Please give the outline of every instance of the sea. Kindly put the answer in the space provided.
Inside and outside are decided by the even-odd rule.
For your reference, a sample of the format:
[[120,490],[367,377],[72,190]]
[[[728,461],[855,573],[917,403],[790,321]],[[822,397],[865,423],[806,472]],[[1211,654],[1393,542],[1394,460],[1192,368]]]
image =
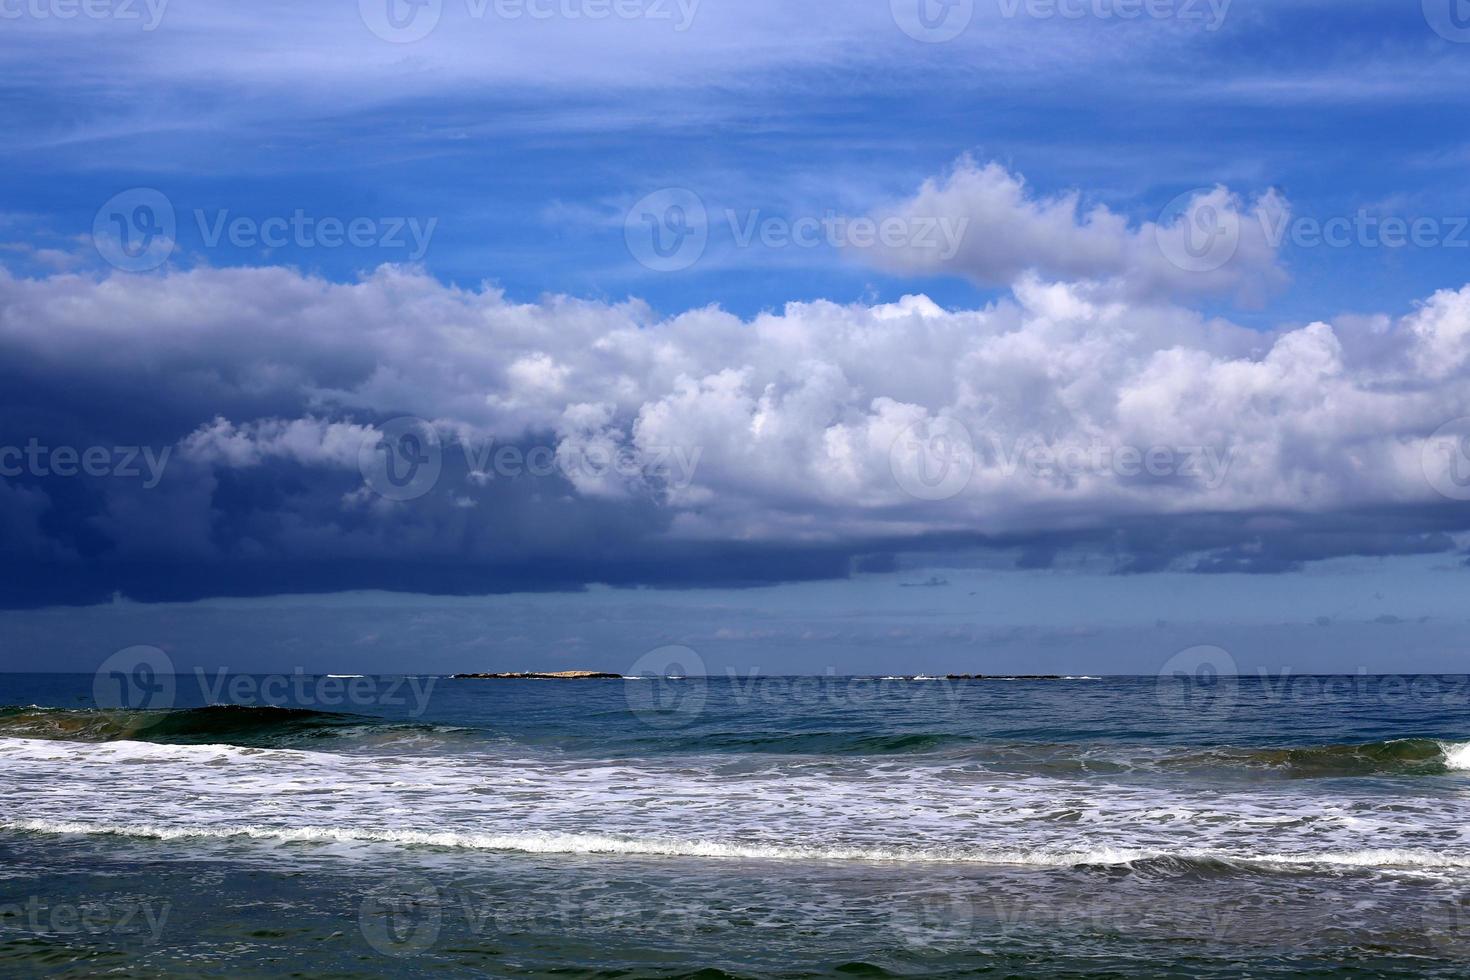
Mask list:
[[567,681],[311,675],[223,675],[199,671],[174,675],[0,674],[0,975],[183,977],[1020,977],[1463,977],[1470,973],[1470,676],[1046,677],[661,677]]

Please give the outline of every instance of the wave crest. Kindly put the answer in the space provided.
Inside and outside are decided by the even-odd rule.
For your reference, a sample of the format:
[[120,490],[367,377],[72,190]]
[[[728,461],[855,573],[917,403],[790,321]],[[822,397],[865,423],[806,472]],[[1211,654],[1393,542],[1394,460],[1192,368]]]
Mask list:
[[988,864],[1064,868],[1108,867],[1182,874],[1224,874],[1246,871],[1283,872],[1329,869],[1400,870],[1470,870],[1470,856],[1422,849],[1371,849],[1288,854],[1200,849],[1169,850],[1110,847],[1075,850],[994,850],[832,845],[828,846],[547,832],[495,833],[377,829],[323,826],[276,827],[253,825],[227,826],[158,825],[137,823],[93,824],[74,821],[0,819],[0,830],[53,834],[116,835],[164,840],[195,839],[250,839],[276,842],[373,843],[453,849],[555,854],[742,859],[746,860]]
[[431,726],[405,726],[369,716],[290,707],[229,705],[212,705],[194,708],[166,710],[44,708],[33,706],[0,708],[0,737],[9,737],[87,742],[139,741],[169,744],[229,744],[250,747],[276,747],[385,727],[425,729]]

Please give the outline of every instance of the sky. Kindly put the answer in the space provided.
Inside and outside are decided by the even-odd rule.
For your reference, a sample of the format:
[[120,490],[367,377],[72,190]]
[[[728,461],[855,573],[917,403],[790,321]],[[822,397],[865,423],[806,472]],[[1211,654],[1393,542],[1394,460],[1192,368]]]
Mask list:
[[0,667],[91,670],[115,649],[152,643],[180,664],[271,670],[625,669],[662,644],[685,644],[717,671],[1155,673],[1200,644],[1220,647],[1241,670],[1464,670],[1470,492],[1470,7],[1461,0],[417,0],[228,3],[204,0],[0,0],[0,555]]

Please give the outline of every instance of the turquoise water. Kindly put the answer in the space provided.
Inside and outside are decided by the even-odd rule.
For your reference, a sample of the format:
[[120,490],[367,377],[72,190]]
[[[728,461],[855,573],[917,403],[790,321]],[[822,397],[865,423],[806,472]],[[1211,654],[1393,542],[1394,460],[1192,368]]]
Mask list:
[[0,973],[141,975],[878,976],[1465,975],[1470,953],[1470,677],[1377,678],[950,680],[854,678],[701,678],[571,682],[181,675],[104,709],[92,675],[0,675],[0,823]]

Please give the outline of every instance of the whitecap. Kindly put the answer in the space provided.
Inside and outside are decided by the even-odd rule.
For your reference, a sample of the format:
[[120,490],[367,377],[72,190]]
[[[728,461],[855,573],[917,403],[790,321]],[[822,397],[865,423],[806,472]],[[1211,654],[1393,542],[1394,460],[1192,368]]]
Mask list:
[[1470,770],[1470,742],[1439,742],[1440,748],[1444,756],[1446,769],[1454,770]]

